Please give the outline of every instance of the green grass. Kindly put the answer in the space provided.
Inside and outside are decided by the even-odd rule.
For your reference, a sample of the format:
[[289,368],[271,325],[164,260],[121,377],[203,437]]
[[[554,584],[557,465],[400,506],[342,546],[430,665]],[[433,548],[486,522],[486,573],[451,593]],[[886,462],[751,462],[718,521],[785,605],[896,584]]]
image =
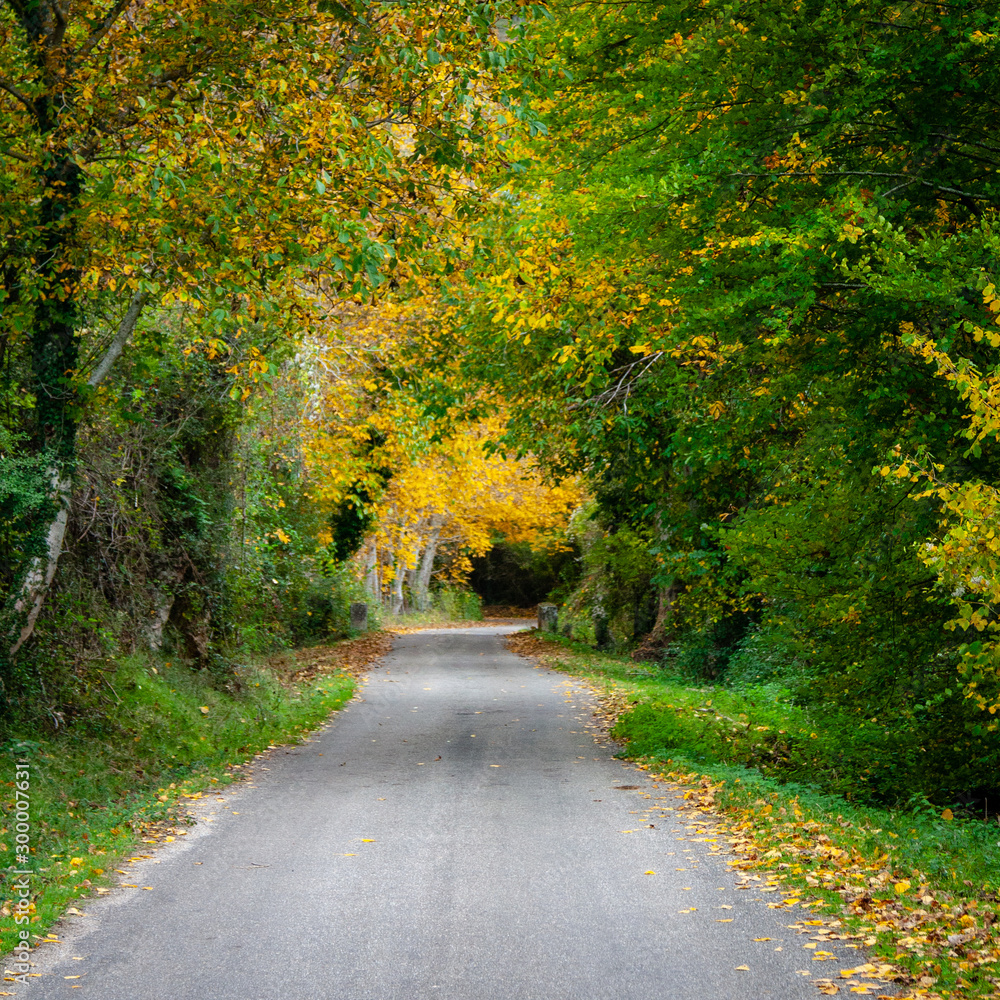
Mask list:
[[[151,825],[175,817],[182,795],[233,781],[229,768],[273,744],[297,741],[353,695],[353,681],[343,675],[321,675],[309,683],[296,685],[283,681],[270,670],[245,665],[226,678],[147,657],[134,656],[92,672],[81,684],[74,717],[43,738],[29,727],[5,730],[0,781],[3,791],[0,821],[0,862],[5,870],[16,867],[14,852],[13,794],[15,760],[30,762],[31,885],[35,897],[29,930],[40,937],[73,900],[91,894],[96,885],[106,884],[118,857],[132,850]],[[16,938],[9,881],[0,892],[0,952],[9,951]]]
[[[549,665],[601,683],[612,683],[634,703],[620,718],[612,734],[627,744],[629,757],[648,758],[731,781],[737,775],[745,787],[794,797],[825,814],[845,815],[857,826],[881,831],[868,847],[890,849],[900,863],[914,866],[963,892],[970,881],[978,892],[1000,894],[1000,825],[962,814],[956,806],[953,821],[942,818],[944,811],[917,797],[895,810],[856,801],[856,783],[852,777],[857,756],[875,742],[855,720],[816,715],[792,703],[778,691],[766,687],[738,692],[715,686],[686,684],[682,679],[663,674],[654,664],[636,664],[624,657],[595,653],[591,648],[549,635],[556,660]],[[862,770],[876,778],[880,768],[893,768],[891,753],[885,761],[869,756]]]

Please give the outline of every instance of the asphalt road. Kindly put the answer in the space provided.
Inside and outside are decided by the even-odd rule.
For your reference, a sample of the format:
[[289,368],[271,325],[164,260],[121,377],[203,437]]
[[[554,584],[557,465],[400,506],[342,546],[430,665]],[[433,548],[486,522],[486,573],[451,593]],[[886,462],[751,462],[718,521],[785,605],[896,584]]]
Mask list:
[[788,912],[773,911],[756,888],[740,891],[719,850],[672,791],[612,757],[615,748],[588,729],[590,698],[580,686],[504,651],[500,629],[427,631],[403,636],[351,705],[302,746],[277,750],[256,764],[254,780],[219,794],[191,834],[132,867],[126,887],[81,906],[86,915],[68,918],[59,929],[64,943],[39,949],[30,986],[3,984],[12,996],[37,998],[90,997],[99,1000],[724,1000],[770,998],[814,1000],[818,992],[805,975],[838,975],[834,962],[812,964]]

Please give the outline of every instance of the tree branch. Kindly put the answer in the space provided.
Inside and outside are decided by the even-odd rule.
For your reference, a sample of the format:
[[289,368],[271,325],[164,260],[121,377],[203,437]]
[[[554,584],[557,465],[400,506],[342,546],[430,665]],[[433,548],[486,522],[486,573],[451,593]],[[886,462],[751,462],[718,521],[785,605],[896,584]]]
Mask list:
[[87,57],[103,39],[118,19],[127,9],[133,0],[117,0],[100,24],[74,54],[73,62],[78,63]]
[[140,289],[133,296],[125,316],[120,323],[114,338],[88,380],[87,385],[94,389],[106,378],[114,363],[120,355],[129,336],[133,330],[144,306],[150,297],[150,293]]
[[34,103],[28,98],[22,94],[11,84],[0,77],[0,88],[8,93],[21,103],[35,116],[36,110]]

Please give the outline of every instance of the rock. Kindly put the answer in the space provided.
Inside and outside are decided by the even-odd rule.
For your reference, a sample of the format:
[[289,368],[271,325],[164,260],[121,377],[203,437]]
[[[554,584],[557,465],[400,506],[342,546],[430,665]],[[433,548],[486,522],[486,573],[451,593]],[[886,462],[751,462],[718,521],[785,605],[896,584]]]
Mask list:
[[538,630],[544,632],[557,632],[558,628],[558,609],[556,605],[551,603],[540,603],[538,606]]
[[368,628],[368,603],[352,602],[350,606],[350,624],[352,628],[361,631],[366,631]]

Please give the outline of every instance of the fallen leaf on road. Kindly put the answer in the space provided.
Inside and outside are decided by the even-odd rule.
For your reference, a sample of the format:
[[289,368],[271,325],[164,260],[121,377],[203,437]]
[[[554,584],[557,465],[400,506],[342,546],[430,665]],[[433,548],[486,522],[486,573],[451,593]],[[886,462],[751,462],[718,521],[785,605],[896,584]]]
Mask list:
[[718,918],[717,917],[716,922],[721,922],[725,923],[729,922],[733,922],[733,918]]
[[735,969],[737,971],[750,971],[749,967],[746,965],[736,966]]
[[766,942],[771,940],[771,938],[769,937],[759,937],[754,939],[752,939],[756,942]]

